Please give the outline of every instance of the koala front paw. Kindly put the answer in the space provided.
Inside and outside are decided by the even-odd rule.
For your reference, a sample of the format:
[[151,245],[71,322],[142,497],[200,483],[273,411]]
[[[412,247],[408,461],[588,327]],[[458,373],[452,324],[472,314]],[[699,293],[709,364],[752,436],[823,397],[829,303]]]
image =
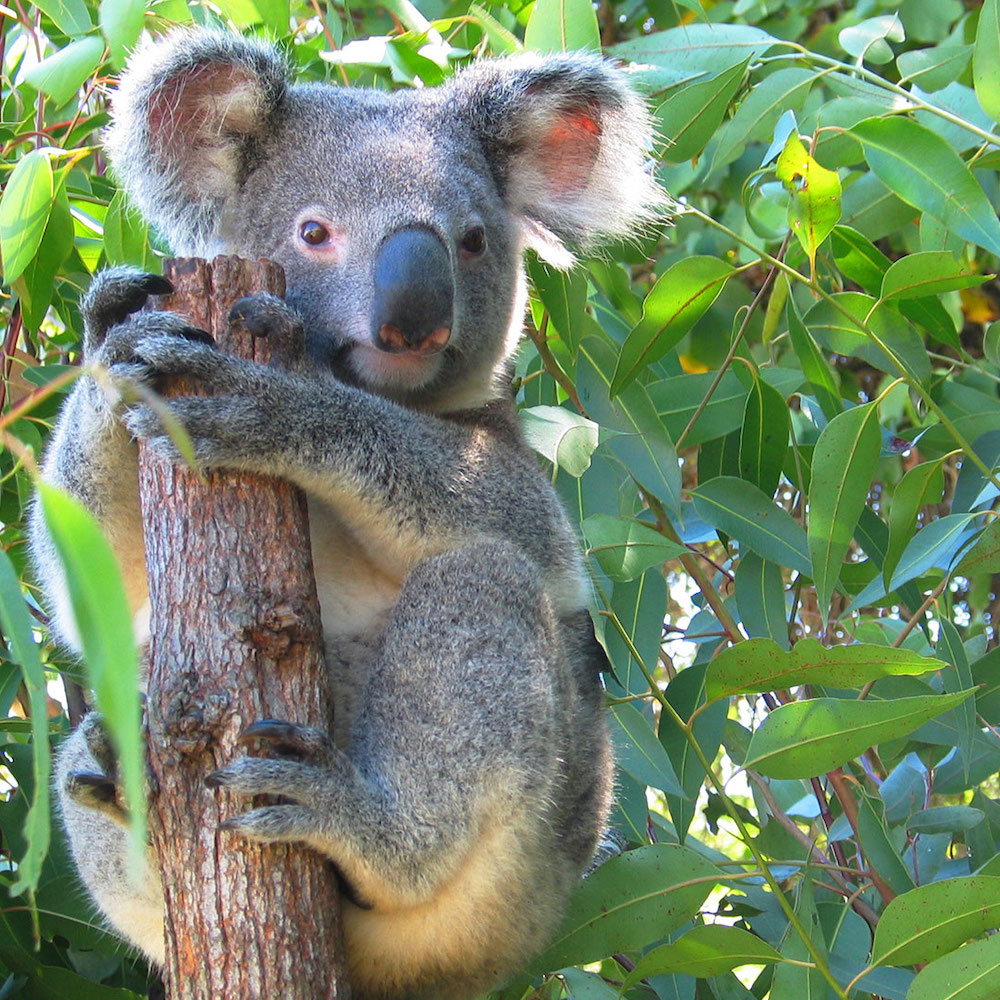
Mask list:
[[84,348],[89,361],[92,352],[103,343],[108,332],[112,327],[124,322],[130,315],[140,310],[145,304],[149,296],[167,294],[173,291],[172,283],[163,276],[144,272],[132,267],[115,267],[96,274],[80,304],[81,312],[84,322]]
[[162,410],[166,409],[188,435],[195,460],[202,469],[219,469],[223,468],[274,473],[276,466],[260,443],[263,437],[261,428],[268,422],[268,410],[256,398],[239,396],[196,397],[182,396],[165,401],[161,408],[134,404],[122,418],[124,426],[133,437],[142,440],[165,461],[175,464],[183,464],[187,462],[164,418]]
[[289,370],[301,372],[307,368],[304,330],[300,316],[282,299],[270,293],[261,292],[240,299],[232,307],[229,314],[229,323],[242,326],[255,337],[267,339],[271,346],[273,364]]

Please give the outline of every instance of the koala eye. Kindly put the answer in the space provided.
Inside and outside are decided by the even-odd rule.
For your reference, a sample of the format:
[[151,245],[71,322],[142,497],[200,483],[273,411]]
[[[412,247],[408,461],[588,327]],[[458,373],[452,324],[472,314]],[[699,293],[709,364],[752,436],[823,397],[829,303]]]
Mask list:
[[485,231],[483,227],[477,225],[470,228],[464,233],[460,242],[461,251],[466,255],[472,257],[480,256],[486,251],[487,243]]
[[306,243],[312,246],[320,246],[326,244],[330,239],[330,234],[327,228],[320,223],[312,220],[307,220],[300,225],[299,232],[300,238]]

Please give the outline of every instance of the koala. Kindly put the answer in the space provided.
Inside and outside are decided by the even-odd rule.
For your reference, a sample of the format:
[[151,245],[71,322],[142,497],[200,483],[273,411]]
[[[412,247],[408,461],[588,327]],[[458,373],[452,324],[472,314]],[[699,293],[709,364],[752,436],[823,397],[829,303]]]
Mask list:
[[[225,32],[194,29],[173,32],[136,52],[119,83],[105,145],[113,171],[142,213],[178,255],[236,254],[277,260],[286,270],[287,300],[260,294],[239,303],[240,321],[280,342],[303,338],[304,352],[291,364],[263,366],[223,355],[181,316],[140,310],[148,296],[170,290],[164,278],[121,267],[98,274],[82,302],[85,358],[107,374],[78,381],[53,432],[43,476],[77,496],[101,521],[120,562],[140,642],[145,638],[148,597],[136,479],[137,438],[170,460],[181,460],[157,413],[114,390],[126,381],[190,375],[208,385],[213,395],[169,400],[202,465],[282,477],[305,490],[335,717],[324,734],[287,720],[262,720],[249,730],[267,753],[237,759],[207,780],[248,796],[248,811],[226,821],[233,837],[306,844],[331,859],[346,884],[343,924],[351,988],[361,1000],[465,1000],[504,983],[545,946],[563,917],[567,898],[593,856],[610,807],[612,766],[599,673],[606,664],[586,609],[588,591],[575,537],[550,485],[521,436],[510,394],[510,360],[521,335],[526,296],[522,257],[528,247],[560,267],[572,262],[571,250],[625,234],[651,216],[662,199],[645,163],[651,132],[645,107],[616,69],[593,54],[525,55],[475,62],[442,86],[393,92],[290,81],[284,58],[271,44]],[[56,768],[61,811],[81,877],[110,925],[155,962],[163,961],[163,901],[154,858],[141,885],[129,878],[123,817],[115,803],[115,762],[95,716],[69,737]],[[78,646],[62,573],[40,515],[32,521],[32,549],[60,637]],[[281,803],[250,810],[249,798],[278,793]]]

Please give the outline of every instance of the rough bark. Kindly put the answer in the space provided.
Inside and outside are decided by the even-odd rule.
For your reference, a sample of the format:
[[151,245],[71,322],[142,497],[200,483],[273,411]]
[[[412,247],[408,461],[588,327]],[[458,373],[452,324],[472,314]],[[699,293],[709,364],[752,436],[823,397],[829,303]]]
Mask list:
[[[349,995],[343,975],[336,874],[320,855],[300,846],[254,845],[218,828],[221,820],[252,808],[251,801],[205,785],[205,776],[243,752],[236,740],[246,725],[270,717],[327,728],[330,720],[318,604],[313,576],[304,494],[286,483],[242,473],[208,472],[205,482],[187,467],[172,466],[140,448],[140,483],[151,606],[150,670],[147,703],[151,776],[150,835],[161,866],[167,908],[165,981],[169,1000],[342,1000]],[[177,291],[161,299],[158,307],[179,311],[212,334],[222,350],[267,363],[270,344],[226,323],[231,303],[257,289],[284,294],[284,275],[276,264],[220,256],[210,263],[198,259],[170,261],[166,273]]]

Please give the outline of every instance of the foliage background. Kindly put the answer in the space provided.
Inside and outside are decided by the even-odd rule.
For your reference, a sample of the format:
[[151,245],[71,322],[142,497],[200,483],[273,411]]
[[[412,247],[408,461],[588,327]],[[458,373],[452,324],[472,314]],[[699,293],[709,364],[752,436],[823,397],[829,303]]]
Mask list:
[[[107,694],[131,689],[134,661],[91,657],[89,680],[49,642],[24,553],[23,520],[34,464],[79,357],[79,298],[96,268],[125,261],[158,270],[162,249],[117,194],[98,147],[110,85],[139,33],[181,22],[225,24],[282,38],[301,78],[383,86],[434,85],[473,56],[528,49],[604,48],[649,96],[662,140],[650,156],[677,205],[676,218],[561,274],[532,261],[531,335],[518,358],[518,394],[528,435],[578,523],[594,582],[596,620],[614,668],[607,682],[620,771],[615,821],[631,848],[583,883],[558,940],[502,998],[716,1000],[878,996],[898,1000],[995,998],[1000,956],[1000,830],[1000,654],[997,650],[1000,465],[1000,291],[994,278],[1000,253],[1000,12],[997,0],[719,0],[506,0],[363,3],[287,0],[50,0],[34,5],[0,6],[3,318],[0,606],[0,743],[7,794],[0,807],[5,894],[0,906],[0,998],[133,998],[157,989],[139,960],[96,927],[48,814],[48,744],[68,731],[67,712],[45,690],[61,674],[72,716],[82,710],[79,685],[96,686],[130,760],[138,761],[134,703]],[[69,529],[65,558],[80,565],[82,629],[99,637],[118,605],[91,567],[100,542]],[[58,526],[76,515],[54,497],[45,513]]]

